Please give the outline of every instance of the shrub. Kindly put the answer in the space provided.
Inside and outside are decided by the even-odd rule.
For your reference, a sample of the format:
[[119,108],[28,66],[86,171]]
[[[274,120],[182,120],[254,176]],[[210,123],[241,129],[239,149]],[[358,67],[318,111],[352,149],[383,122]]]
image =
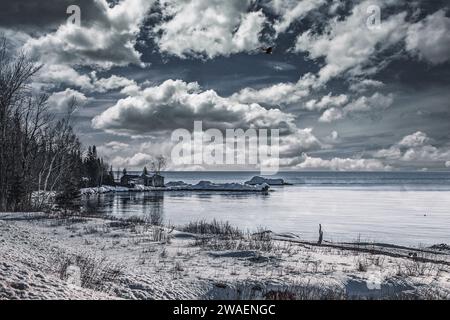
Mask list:
[[236,227],[231,226],[228,221],[224,222],[218,221],[214,219],[211,223],[204,220],[194,222],[190,222],[190,223],[180,228],[182,231],[196,234],[205,235],[217,235],[231,237],[242,237],[243,233]]
[[119,277],[123,274],[123,267],[119,265],[108,262],[105,258],[100,258],[87,254],[66,255],[65,253],[60,253],[56,255],[56,265],[58,274],[61,279],[66,281],[69,280],[69,274],[68,272],[70,267],[76,267],[79,271],[79,282],[82,287],[100,291],[107,291],[112,284],[117,281]]

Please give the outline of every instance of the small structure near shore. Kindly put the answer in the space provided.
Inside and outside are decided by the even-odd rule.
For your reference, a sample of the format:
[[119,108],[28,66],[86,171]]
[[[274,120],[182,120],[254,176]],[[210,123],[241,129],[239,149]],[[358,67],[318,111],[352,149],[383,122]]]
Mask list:
[[165,185],[163,176],[157,173],[156,173],[152,175],[146,174],[142,174],[138,179],[138,184],[145,186],[156,187],[164,187]]
[[135,175],[125,174],[121,177],[120,181],[120,185],[123,187],[133,188],[138,185],[141,185],[147,187],[164,187],[165,185],[164,177],[162,175],[158,174],[144,174],[144,173],[140,175]]

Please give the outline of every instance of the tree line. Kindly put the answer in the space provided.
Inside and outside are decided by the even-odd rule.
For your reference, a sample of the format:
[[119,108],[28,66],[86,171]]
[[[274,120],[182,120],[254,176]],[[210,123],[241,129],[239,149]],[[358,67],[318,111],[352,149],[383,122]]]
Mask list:
[[[115,186],[113,168],[98,155],[96,145],[90,146],[83,152],[81,144],[72,127],[72,116],[77,106],[77,100],[71,99],[66,114],[56,117],[49,108],[47,94],[35,94],[31,87],[32,80],[43,66],[29,59],[24,53],[13,53],[9,51],[6,39],[0,36],[0,211],[17,211],[40,210],[56,207],[65,211],[79,210],[80,204],[80,188],[108,185]],[[162,156],[158,156],[151,163],[151,171],[158,174],[166,167],[166,159]],[[148,169],[144,168],[144,174],[148,174]],[[126,174],[125,168],[121,174]],[[118,169],[117,176],[121,175]]]
[[42,67],[27,57],[24,53],[13,54],[9,51],[6,39],[0,39],[0,211],[20,211],[41,209],[53,202],[65,209],[72,209],[78,205],[79,190],[82,185],[95,186],[115,183],[112,171],[108,164],[98,157],[96,147],[89,147],[86,156],[83,155],[81,144],[71,125],[71,119],[73,112],[76,108],[76,100],[71,101],[67,112],[64,116],[57,118],[49,111],[48,94],[35,94],[30,85],[33,78]]

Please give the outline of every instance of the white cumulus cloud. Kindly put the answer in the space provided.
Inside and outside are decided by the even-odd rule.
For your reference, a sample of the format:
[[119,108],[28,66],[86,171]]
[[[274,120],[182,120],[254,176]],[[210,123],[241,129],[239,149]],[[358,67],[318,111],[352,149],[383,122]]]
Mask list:
[[450,157],[450,147],[446,146],[436,147],[431,144],[431,139],[424,133],[419,131],[403,137],[400,141],[388,148],[379,150],[374,153],[374,157],[379,158],[383,158],[391,160],[398,160],[412,163],[416,162],[433,163],[442,165],[442,161],[447,161]]
[[67,24],[62,25],[54,32],[35,38],[30,38],[24,45],[24,50],[32,56],[48,63],[76,65],[85,65],[103,68],[109,68],[113,66],[124,66],[130,64],[143,65],[140,59],[141,55],[134,47],[141,26],[148,11],[154,2],[153,0],[123,0],[111,7],[106,0],[96,0],[98,6],[101,10],[102,19],[93,24],[84,24],[81,17],[81,25]]
[[296,83],[281,83],[259,89],[245,88],[234,94],[233,94],[231,98],[242,103],[259,103],[271,105],[286,105],[298,103],[310,94],[311,88],[315,85],[316,77],[309,73],[300,78]]
[[350,114],[355,113],[365,113],[381,111],[390,107],[394,100],[392,94],[385,95],[377,92],[370,96],[362,96],[350,102],[341,108],[333,107],[324,111],[319,120],[321,122],[330,122],[342,119]]
[[440,10],[430,15],[425,18],[425,19],[414,24],[408,28],[406,40],[406,49],[417,55],[422,59],[427,61],[432,64],[439,64],[450,60],[450,18],[446,16],[445,10]]
[[278,109],[266,109],[257,104],[243,104],[220,96],[213,90],[204,90],[196,83],[189,83],[179,80],[167,80],[159,86],[151,87],[136,92],[136,94],[120,100],[114,105],[93,119],[93,126],[98,129],[134,134],[140,134],[184,128],[188,122],[192,127],[194,120],[202,120],[205,128],[216,128],[220,129],[233,128],[279,128],[285,130],[291,130],[295,127],[293,123],[294,118],[292,114],[285,113]]
[[164,18],[162,23],[155,27],[156,41],[159,47],[160,51],[184,58],[192,56],[200,56],[208,58],[213,58],[217,56],[227,56],[231,54],[258,50],[260,43],[260,36],[266,22],[266,18],[262,11],[247,12],[254,1],[248,0],[193,0],[189,1],[179,0],[160,0]]
[[324,159],[315,157],[311,157],[306,155],[303,161],[296,166],[297,168],[306,169],[332,170],[335,171],[375,171],[388,170],[392,168],[383,164],[380,160],[374,159],[363,159],[341,158]]
[[315,99],[311,100],[306,103],[306,109],[311,110],[319,110],[327,109],[333,107],[340,107],[347,103],[348,101],[348,96],[344,94],[339,94],[341,95],[333,96],[330,92],[329,94],[324,96],[319,100]]
[[278,34],[283,33],[288,30],[292,23],[296,21],[300,21],[304,17],[313,10],[318,8],[327,2],[324,0],[271,0],[267,5],[267,7],[271,8],[274,13],[279,17],[273,27]]
[[310,30],[305,32],[298,37],[295,47],[295,51],[300,52],[300,51],[307,52],[310,58],[315,59],[324,58],[326,63],[319,71],[319,80],[324,83],[333,78],[340,75],[345,72],[349,72],[354,75],[358,75],[372,73],[376,70],[371,64],[371,58],[377,53],[397,43],[404,38],[406,26],[405,18],[406,14],[402,13],[384,18],[379,28],[369,29],[366,24],[368,19],[367,8],[371,5],[379,5],[383,10],[385,3],[383,0],[374,1],[364,1],[354,6],[349,16],[344,19],[340,19],[336,18],[330,21],[326,30],[322,34],[317,34]]
[[49,97],[47,102],[49,106],[52,111],[61,112],[65,112],[69,111],[69,107],[72,102],[76,102],[77,107],[84,106],[88,102],[88,98],[82,93],[69,88],[63,91],[54,93]]

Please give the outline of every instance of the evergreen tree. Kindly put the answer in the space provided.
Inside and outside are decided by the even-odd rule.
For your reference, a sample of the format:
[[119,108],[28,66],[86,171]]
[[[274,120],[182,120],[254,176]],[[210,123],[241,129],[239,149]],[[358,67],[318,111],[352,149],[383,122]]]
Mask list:
[[76,212],[80,210],[81,205],[80,201],[81,195],[78,185],[78,181],[72,177],[66,179],[63,184],[63,188],[61,192],[59,192],[55,199],[58,209],[63,210],[66,214],[69,212]]
[[145,166],[143,170],[143,175],[148,175],[148,170],[146,166]]
[[75,158],[74,164],[70,173],[64,181],[63,180],[61,191],[56,195],[55,199],[58,209],[62,210],[66,214],[70,212],[79,212],[81,205],[80,180],[80,168],[77,163]]
[[115,182],[113,170],[112,166],[111,165],[107,174],[104,179],[104,183],[111,186],[115,185]]
[[86,174],[89,180],[89,186],[92,187],[96,187],[103,183],[102,179],[103,175],[102,160],[97,157],[97,152],[95,144],[93,147],[89,146],[87,156],[85,160],[85,167]]

